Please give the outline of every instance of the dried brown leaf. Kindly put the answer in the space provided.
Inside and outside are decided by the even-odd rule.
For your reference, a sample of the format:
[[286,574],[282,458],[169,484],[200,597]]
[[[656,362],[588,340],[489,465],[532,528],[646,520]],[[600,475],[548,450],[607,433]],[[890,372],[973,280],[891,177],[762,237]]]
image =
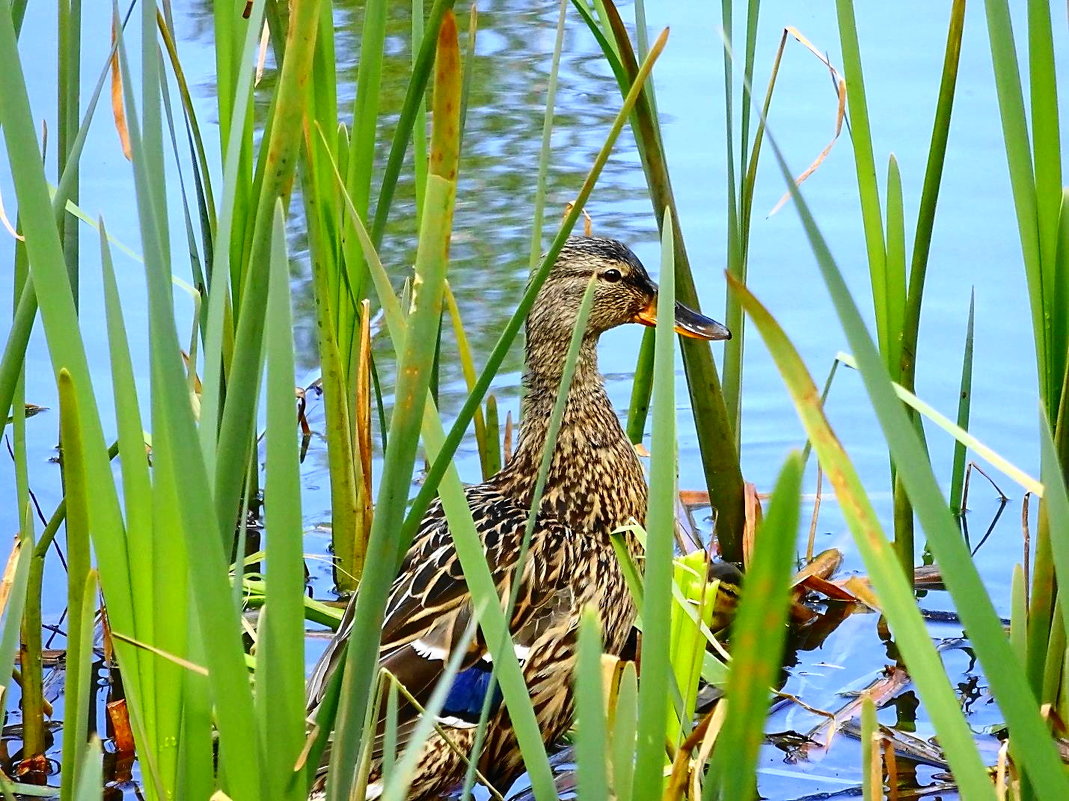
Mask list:
[[2,614],[6,608],[10,595],[18,562],[22,544],[21,540],[16,538],[13,543],[12,549],[7,560],[3,574],[0,578],[0,614]]
[[133,754],[135,750],[135,743],[130,722],[128,709],[125,698],[111,702],[106,705],[107,713],[112,726],[113,734],[113,741],[119,754]]
[[762,517],[762,510],[758,491],[752,482],[746,482],[744,488],[744,508],[745,520],[743,536],[743,548],[744,568],[749,566],[754,552],[756,533]]
[[[845,118],[847,91],[845,80],[839,73],[824,54],[819,51],[805,36],[792,26],[784,28],[788,34],[800,43],[828,68],[836,87],[837,99],[837,109],[834,135],[816,158],[794,181],[798,187],[819,168],[839,138]],[[771,217],[790,200],[790,192],[785,192],[767,216]]]
[[268,46],[270,41],[270,34],[269,25],[265,19],[263,26],[259,47],[254,80],[254,85],[258,86],[263,76]]
[[0,195],[0,224],[18,241],[25,241],[25,237],[20,234],[17,231],[10,221],[3,203],[2,193]]
[[[592,219],[588,212],[584,208],[582,211],[584,221],[583,224],[583,234],[585,237],[589,237],[593,236],[593,228]],[[562,219],[566,219],[573,209],[574,207],[574,202],[569,202],[565,204],[564,213]]]
[[[118,57],[118,51],[114,50],[111,60],[111,96],[113,115],[116,129],[118,133],[123,154],[128,161],[132,161],[132,155],[123,97],[123,86]],[[119,22],[116,16],[112,24],[112,41],[113,49],[118,37],[118,28]]]

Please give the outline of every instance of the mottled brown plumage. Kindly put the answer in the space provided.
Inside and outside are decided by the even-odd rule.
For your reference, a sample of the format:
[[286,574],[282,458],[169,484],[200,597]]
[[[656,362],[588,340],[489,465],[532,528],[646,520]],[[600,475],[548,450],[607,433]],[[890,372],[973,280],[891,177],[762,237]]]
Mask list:
[[[595,296],[523,572],[510,628],[545,743],[553,743],[569,728],[572,716],[572,678],[578,621],[583,608],[593,607],[601,612],[605,651],[618,654],[627,638],[636,613],[610,542],[610,532],[632,523],[644,524],[648,492],[642,467],[613,410],[597,367],[597,343],[601,333],[627,322],[651,323],[655,319],[656,287],[631,250],[614,240],[572,237],[563,248],[528,317],[520,436],[515,454],[505,468],[484,483],[467,488],[467,497],[500,596],[509,595],[546,439],[550,415],[560,386],[567,351],[585,289],[594,275]],[[380,660],[421,702],[428,698],[452,648],[459,642],[472,616],[470,599],[440,501],[429,508],[391,589],[385,613]],[[485,644],[479,636],[467,654],[440,721],[455,746],[467,753],[474,738],[474,721],[485,693],[483,678],[491,669]],[[498,704],[492,715],[478,769],[503,792],[524,769],[504,704]],[[464,761],[436,734],[427,742],[408,797],[432,800],[453,789],[464,775]],[[309,680],[309,708],[313,711],[343,651],[352,603],[337,634]],[[711,339],[729,336],[721,325],[677,305],[677,331]],[[415,709],[402,710],[399,734],[402,747],[416,720]],[[375,797],[378,774],[375,766],[368,798]],[[627,535],[633,551],[638,544]]]

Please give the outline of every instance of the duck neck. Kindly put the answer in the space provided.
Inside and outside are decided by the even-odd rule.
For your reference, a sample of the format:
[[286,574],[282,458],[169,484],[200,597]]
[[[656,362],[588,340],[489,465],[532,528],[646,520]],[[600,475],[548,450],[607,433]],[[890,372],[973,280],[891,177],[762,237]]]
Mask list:
[[[537,476],[549,434],[550,421],[562,384],[566,359],[565,346],[544,348],[528,344],[523,379],[523,396],[521,402],[521,423],[518,442],[513,461],[530,476]],[[592,427],[606,427],[606,411],[619,428],[597,366],[596,339],[588,338],[582,343],[569,389],[567,402],[557,438],[557,452],[565,442],[572,441],[577,430],[586,426],[590,435]],[[556,453],[554,463],[560,454]]]
[[[646,484],[639,461],[614,412],[597,367],[597,339],[591,335],[582,342],[540,507],[575,529],[608,535],[614,528],[635,521],[643,524],[646,510]],[[527,504],[531,502],[548,437],[550,421],[564,373],[566,343],[550,343],[529,336],[524,376],[519,441],[512,459],[498,477],[512,495]]]

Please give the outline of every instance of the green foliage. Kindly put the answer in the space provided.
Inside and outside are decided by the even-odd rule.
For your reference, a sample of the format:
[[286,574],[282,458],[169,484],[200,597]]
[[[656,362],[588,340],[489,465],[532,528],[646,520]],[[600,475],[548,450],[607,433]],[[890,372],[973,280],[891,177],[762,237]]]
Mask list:
[[[855,355],[871,401],[913,507],[924,529],[965,627],[1017,743],[1021,766],[1035,786],[1059,788],[1066,779],[1020,664],[1016,660],[997,615],[936,481],[920,436],[899,403],[866,327],[809,209],[793,183],[777,149],[782,172],[789,185],[834,304]],[[913,677],[925,698],[952,766],[959,760],[964,766],[954,772],[963,789],[968,780],[984,798],[991,787],[978,777],[980,765],[959,710],[951,710],[950,690],[913,604],[907,584],[888,580],[886,559],[872,559],[873,549],[887,545],[878,532],[855,520],[851,525],[896,637],[909,642],[901,647]],[[801,392],[803,383],[812,383],[802,371],[792,389],[797,402],[817,391]],[[787,350],[781,345],[772,351],[784,373]],[[849,521],[856,513],[857,486],[850,503],[843,503]],[[808,419],[802,417],[819,456],[822,450]],[[837,482],[825,459],[821,459],[834,486]],[[842,479],[848,484],[856,484],[856,475]],[[892,614],[892,604],[903,604],[897,614]],[[757,304],[748,304],[753,317]],[[926,666],[917,663],[922,660],[934,662]]]
[[[1063,471],[1069,463],[1069,426],[1065,425],[1066,389],[1069,384],[1069,330],[1064,315],[1069,302],[1069,206],[1063,185],[1062,159],[1056,70],[1050,6],[1033,0],[1027,3],[1027,61],[1018,57],[1009,4],[1003,0],[986,0],[985,5],[995,84],[1030,305],[1041,404],[1051,427],[1057,461]],[[1027,615],[1026,664],[1033,690],[1045,701],[1054,701],[1065,652],[1064,637],[1051,638],[1056,596],[1056,559],[1052,518],[1046,499],[1040,511]],[[1055,481],[1059,473],[1045,464],[1044,477]],[[1027,101],[1021,74],[1027,78]],[[1016,624],[1025,625],[1023,617]]]
[[[636,46],[612,2],[574,3],[602,50],[624,101],[565,221],[540,262],[556,81],[568,5],[561,1],[549,81],[531,246],[532,279],[481,372],[446,279],[467,92],[451,0],[413,4],[411,72],[389,150],[380,154],[388,3],[365,4],[352,130],[339,126],[332,2],[256,0],[245,21],[228,4],[215,4],[214,27],[221,175],[214,176],[172,32],[169,5],[142,4],[130,18],[140,34],[129,38],[116,20],[115,69],[127,125],[147,287],[148,331],[128,331],[105,223],[98,223],[114,421],[102,419],[78,319],[79,227],[67,204],[78,199],[78,163],[112,62],[104,62],[80,122],[81,5],[61,2],[57,74],[59,181],[50,193],[17,46],[25,2],[0,0],[0,122],[26,243],[15,245],[15,311],[0,363],[0,406],[9,407],[21,530],[0,632],[0,665],[12,663],[24,627],[23,700],[28,751],[43,748],[39,601],[46,550],[65,525],[69,612],[62,799],[100,798],[101,746],[75,735],[88,729],[93,622],[99,587],[109,615],[148,798],[304,799],[328,731],[336,729],[330,798],[345,799],[363,786],[379,710],[378,629],[392,573],[433,496],[441,497],[537,799],[556,798],[551,769],[453,456],[473,420],[484,477],[500,468],[496,400],[484,396],[624,127],[630,121],[662,234],[661,304],[697,299],[675,207],[649,74],[666,41],[647,42],[644,5],[636,4]],[[1028,779],[1022,794],[1069,794],[1064,773],[1034,696],[1066,706],[1064,654],[1069,604],[1055,586],[1069,582],[1066,404],[1069,217],[1061,184],[1059,120],[1050,10],[1041,0],[1028,3],[1027,103],[1006,0],[986,0],[997,90],[1028,282],[1044,410],[1054,432],[1043,440],[1044,497],[1032,587],[1015,573],[1012,634],[1006,638],[931,472],[924,445],[902,402],[929,415],[912,394],[923,285],[949,128],[964,13],[964,0],[952,4],[944,67],[911,252],[902,173],[891,155],[881,203],[852,3],[839,0],[838,9],[876,326],[873,344],[801,196],[797,202],[894,459],[899,560],[912,564],[909,519],[917,512],[1011,731],[1015,758]],[[674,337],[669,314],[644,339],[627,431],[640,441],[652,401],[651,495],[645,563],[623,563],[641,612],[642,666],[616,665],[609,682],[593,611],[581,620],[576,684],[578,781],[582,798],[675,799],[706,767],[696,745],[719,723],[703,797],[751,798],[765,712],[783,645],[787,579],[797,526],[802,461],[792,454],[780,475],[733,632],[734,656],[728,668],[710,653],[713,604],[704,553],[674,558],[676,482]],[[706,475],[726,554],[741,554],[742,481],[738,458],[744,305],[767,341],[832,484],[965,798],[991,798],[995,794],[917,607],[864,490],[816,402],[816,390],[784,333],[744,288],[752,202],[765,118],[751,131],[751,94],[760,3],[747,2],[740,70],[730,49],[725,54],[728,196],[729,321],[737,337],[726,353],[723,394],[708,344],[687,339],[681,347]],[[295,375],[286,216],[297,180],[308,230],[323,378],[338,588],[361,588],[346,667],[308,735],[303,704],[303,621],[337,623],[337,613],[304,597],[299,459],[293,424]],[[65,496],[35,543],[24,440],[23,359],[38,310],[58,387]],[[381,305],[398,370],[373,520],[364,400],[353,400],[371,361],[366,295]],[[410,302],[398,302],[392,276],[379,256],[411,142],[419,238]],[[447,306],[469,395],[447,435],[430,393]],[[401,799],[464,650],[458,648],[405,751],[394,755],[384,797]],[[230,565],[242,515],[263,485],[268,536],[265,552]],[[166,142],[186,139],[195,180],[178,195],[168,184]],[[185,260],[197,286],[192,338],[176,314],[172,284]],[[255,91],[255,55],[265,19],[279,68],[274,87]],[[701,680],[727,688],[727,706],[694,723]],[[411,507],[408,500],[420,445],[432,467]],[[965,403],[947,430],[975,450]],[[148,342],[149,374],[136,378],[130,342]],[[404,689],[392,686],[383,696],[386,717],[394,721]],[[259,137],[253,97],[271,100],[266,126]],[[961,392],[970,390],[972,330],[971,309]],[[433,134],[426,143],[426,94],[434,80]],[[736,5],[724,0],[722,15],[730,46]],[[955,487],[960,487],[965,447],[955,450]],[[185,249],[172,248],[172,228],[183,223]],[[475,53],[474,11],[466,42],[469,61]],[[266,580],[243,571],[264,558]],[[567,380],[553,415],[559,424]],[[1007,464],[1027,487],[1037,483]],[[267,421],[262,453],[258,420]]]
[[[681,338],[681,346],[690,402],[693,410],[703,469],[712,504],[717,510],[717,532],[722,551],[728,560],[742,561],[741,541],[743,526],[743,484],[734,424],[729,414],[709,343],[700,339]],[[700,308],[693,274],[682,237],[657,115],[651,89],[644,89],[638,94],[631,123],[651,200],[662,234],[670,221],[674,228],[674,269],[678,300],[696,310]],[[604,20],[599,24],[581,0],[572,1],[595,37],[624,95],[632,94],[636,86],[641,86],[639,64],[622,19],[611,0],[597,4]],[[652,332],[647,332],[640,355],[627,432],[635,442],[641,438],[652,384]]]
[[[669,688],[673,680],[671,670],[671,647],[672,559],[674,544],[676,473],[674,352],[674,322],[671,314],[658,314],[656,329],[653,400],[653,432],[651,448],[650,486],[643,596],[640,611],[643,623],[641,658],[642,680],[639,684],[637,737],[633,793],[638,798],[658,798],[663,790],[664,738],[663,727],[669,711]],[[672,309],[675,303],[674,228],[669,212],[665,210],[661,256],[662,270],[657,303],[660,309]]]
[[[974,339],[975,293],[973,292],[970,298],[969,314],[963,353],[962,371],[960,385],[958,410],[956,425],[963,430],[968,430],[972,396],[972,382]],[[955,443],[950,494],[950,508],[958,514],[964,514],[963,496],[966,454],[966,446],[960,441]]]
[[789,589],[799,518],[799,507],[804,463],[799,452],[790,454],[777,481],[768,512],[759,529],[755,557],[746,577],[746,589],[733,626],[731,667],[728,676],[726,698],[728,710],[720,737],[722,744],[715,751],[702,799],[714,798],[749,801],[756,793],[756,767],[759,749],[764,738],[764,720],[767,715],[770,687],[774,686],[780,669],[787,630],[786,619],[791,599]]
[[[937,203],[947,145],[964,26],[965,0],[957,0],[952,5],[941,81],[915,231],[912,258],[907,257],[901,175],[894,155],[889,157],[886,210],[881,205],[853,0],[836,0],[857,181],[865,237],[878,345],[888,376],[908,390],[913,391],[922,299]],[[895,550],[906,573],[912,570],[915,561],[913,529],[914,512],[904,484],[898,474],[899,466],[892,460],[891,467],[895,498]]]
[[601,653],[602,649],[599,626],[599,618],[596,610],[587,610],[581,621],[579,636],[579,655],[576,670],[576,716],[577,720],[576,753],[579,792],[581,797],[592,799],[606,799],[610,798],[605,756],[608,751],[608,736],[606,724],[605,696],[602,677]]
[[[972,798],[992,798],[993,793],[972,737],[912,595],[912,591],[895,560],[892,548],[884,534],[874,510],[849,459],[826,420],[816,387],[797,353],[782,330],[767,311],[741,285],[735,284],[745,308],[767,344],[783,377],[826,475],[840,500],[844,514],[898,644],[940,737],[940,742],[947,754],[959,785]],[[823,264],[834,265],[822,249],[817,252]],[[888,407],[902,412],[893,397]],[[858,317],[856,324],[863,333],[863,325]],[[795,202],[801,200],[795,189]]]

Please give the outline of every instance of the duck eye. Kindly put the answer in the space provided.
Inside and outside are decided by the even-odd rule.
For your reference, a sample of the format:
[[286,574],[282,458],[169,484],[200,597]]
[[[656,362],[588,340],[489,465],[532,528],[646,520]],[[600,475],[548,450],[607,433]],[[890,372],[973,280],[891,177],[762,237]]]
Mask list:
[[614,283],[620,281],[622,278],[622,273],[618,269],[612,268],[603,273],[601,277],[606,281]]

